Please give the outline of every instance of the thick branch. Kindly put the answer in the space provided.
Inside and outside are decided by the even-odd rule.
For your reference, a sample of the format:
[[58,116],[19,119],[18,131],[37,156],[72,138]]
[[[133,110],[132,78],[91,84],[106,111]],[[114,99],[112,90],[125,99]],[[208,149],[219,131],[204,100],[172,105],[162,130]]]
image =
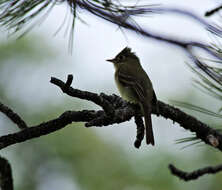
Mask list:
[[[115,112],[115,116],[111,119],[107,116],[106,115],[104,111],[85,110],[81,111],[67,111],[57,118],[49,121],[48,122],[44,122],[38,125],[30,127],[22,131],[15,133],[3,136],[0,137],[0,149],[2,149],[8,146],[38,137],[54,132],[65,127],[73,122],[88,122],[96,118],[103,118],[100,126],[106,126],[115,123],[120,123],[128,120],[133,116],[135,112],[132,108],[126,108],[124,109],[117,109]],[[121,115],[121,117],[118,116]]]
[[[102,96],[97,94],[85,91],[78,90],[73,88],[69,86],[65,83],[58,79],[52,78],[51,82],[56,85],[62,89],[66,88],[66,93],[73,97],[84,99],[97,103],[98,102],[93,100],[96,99],[104,98],[113,106],[114,112],[112,116],[108,115],[105,111],[101,110],[97,111],[92,110],[74,111],[67,111],[57,118],[40,124],[39,125],[24,129],[24,130],[16,133],[7,135],[0,137],[0,150],[10,145],[26,141],[27,140],[51,133],[64,127],[73,122],[86,122],[84,125],[88,127],[93,126],[105,126],[110,125],[116,123],[121,123],[130,120],[133,116],[137,115],[139,111],[139,107],[135,105],[129,104],[119,97],[115,95],[110,95],[110,96],[103,94]],[[197,137],[206,143],[222,151],[222,136],[219,132],[203,123],[195,118],[185,113],[178,109],[163,102],[158,101],[159,109],[159,114],[165,118],[171,120],[180,124],[180,126],[195,133]],[[156,114],[155,106],[151,113]],[[98,104],[102,103],[99,100]]]
[[86,110],[88,111],[83,111],[77,112],[67,111],[57,118],[49,121],[48,122],[44,122],[36,126],[33,126],[16,133],[11,134],[0,137],[0,149],[4,148],[10,145],[22,142],[51,133],[64,127],[73,122],[88,121],[89,121],[95,117],[97,117],[100,115],[99,112],[97,112]]
[[[181,127],[196,133],[196,136],[202,140],[206,143],[218,148],[222,151],[222,136],[219,132],[203,123],[192,116],[189,115],[174,107],[164,103],[165,102],[158,101],[159,109],[159,114],[165,118],[168,119],[168,118],[175,122],[179,123]],[[130,119],[138,110],[138,108],[126,103],[122,103],[118,106],[119,105],[114,102],[113,102],[114,108],[118,108],[122,106],[127,106],[124,110],[130,110],[130,118],[127,119]],[[97,122],[93,123],[95,125],[99,126],[103,126],[109,124],[113,124],[111,123],[104,123],[103,119],[108,116],[104,115],[99,118],[100,119],[96,118]],[[71,96],[75,97],[79,97],[79,93],[82,91],[77,90],[78,93],[76,95],[76,90],[71,87],[69,87],[68,92],[69,90],[69,94],[73,94]],[[57,86],[59,86],[62,90],[65,84],[66,83],[64,83],[58,79],[52,78],[51,83],[56,83],[52,82],[52,81],[57,80],[61,82],[57,82]],[[213,136],[218,142],[217,146],[210,140],[208,138]],[[106,96],[106,100],[112,101],[116,100],[111,96]],[[123,110],[119,110],[116,112],[118,112],[117,117],[122,117],[120,116],[124,113],[121,113]],[[156,114],[156,111],[154,106],[152,112],[152,113]],[[86,95],[84,91],[83,90],[83,95]],[[91,125],[87,124],[85,125],[89,126],[93,126]],[[95,96],[99,96],[96,93]],[[110,118],[110,121],[112,121],[112,118]],[[87,99],[85,98],[82,96],[83,99]],[[93,96],[91,93],[90,96],[92,95]],[[121,101],[124,102],[124,100]]]
[[175,166],[171,164],[170,163],[169,168],[171,172],[173,176],[174,175],[185,181],[195,180],[196,179],[206,174],[214,174],[219,172],[222,171],[222,165],[220,165],[213,167],[211,166],[200,169],[190,172],[185,172],[175,167]]
[[4,158],[0,157],[0,189],[3,190],[13,190],[13,181],[11,167],[8,161]]

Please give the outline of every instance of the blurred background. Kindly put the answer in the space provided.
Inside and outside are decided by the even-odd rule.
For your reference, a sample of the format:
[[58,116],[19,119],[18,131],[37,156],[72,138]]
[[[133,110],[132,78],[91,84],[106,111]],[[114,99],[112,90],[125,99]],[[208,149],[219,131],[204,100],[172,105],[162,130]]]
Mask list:
[[[168,44],[146,39],[126,31],[124,35],[119,28],[84,12],[79,15],[87,24],[77,21],[74,33],[74,41],[72,55],[68,50],[68,36],[65,26],[58,34],[54,35],[69,11],[65,4],[55,7],[44,22],[34,28],[23,38],[16,40],[14,36],[9,38],[6,32],[1,29],[0,48],[0,100],[22,116],[29,125],[34,125],[54,118],[67,110],[100,109],[93,103],[69,97],[61,92],[58,88],[49,82],[51,76],[65,80],[68,74],[74,74],[73,87],[98,93],[103,92],[107,94],[118,94],[113,78],[114,72],[114,66],[104,60],[113,57],[127,45],[139,56],[144,68],[152,80],[158,99],[167,102],[171,100],[178,100],[193,103],[215,111],[221,107],[220,102],[199,91],[192,84],[192,77],[195,77],[185,63],[190,61],[183,51]],[[133,145],[136,134],[136,127],[133,121],[127,122],[121,124],[99,128],[94,127],[88,129],[84,127],[83,123],[74,123],[61,130],[46,136],[8,147],[0,152],[8,159],[12,167],[15,186],[15,190],[46,190],[50,189],[59,190],[111,190],[115,189],[124,190],[184,190],[188,189],[217,190],[221,189],[222,183],[222,174],[208,175],[191,182],[184,182],[171,175],[168,169],[168,164],[172,163],[182,169],[189,171],[205,166],[218,164],[222,161],[221,153],[203,144],[182,148],[188,144],[176,144],[177,139],[192,136],[190,132],[184,130],[175,123],[160,117],[152,116],[156,143],[155,147],[148,146],[144,143],[138,151]],[[187,18],[176,15],[163,15],[152,15],[137,20],[139,24],[159,33],[183,39],[191,39],[202,42],[210,42],[211,38],[209,33],[202,27]],[[149,3],[162,3],[166,5],[185,8],[201,16],[210,9],[215,7],[219,1],[203,0],[177,2],[176,0],[168,1],[149,1]],[[0,114],[0,134],[4,135],[18,131],[17,127],[2,114]],[[211,126],[220,128],[221,120],[195,112],[184,110]],[[207,19],[211,21],[217,20],[213,17]]]

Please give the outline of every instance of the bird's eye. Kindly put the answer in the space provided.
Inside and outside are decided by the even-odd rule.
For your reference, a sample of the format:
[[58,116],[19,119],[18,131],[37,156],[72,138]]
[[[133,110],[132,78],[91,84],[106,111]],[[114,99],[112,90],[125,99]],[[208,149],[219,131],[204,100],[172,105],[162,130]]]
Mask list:
[[120,55],[119,57],[119,61],[121,61],[125,59],[125,56],[124,55]]

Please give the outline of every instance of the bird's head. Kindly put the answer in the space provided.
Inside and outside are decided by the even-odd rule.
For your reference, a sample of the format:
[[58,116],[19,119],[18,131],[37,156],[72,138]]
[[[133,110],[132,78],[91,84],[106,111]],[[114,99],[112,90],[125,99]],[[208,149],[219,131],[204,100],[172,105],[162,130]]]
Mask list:
[[139,62],[139,60],[137,56],[136,56],[134,52],[131,51],[131,48],[125,47],[122,51],[115,56],[115,58],[106,60],[107,61],[112,62],[114,64],[115,68],[118,68],[120,65],[125,64],[133,64]]

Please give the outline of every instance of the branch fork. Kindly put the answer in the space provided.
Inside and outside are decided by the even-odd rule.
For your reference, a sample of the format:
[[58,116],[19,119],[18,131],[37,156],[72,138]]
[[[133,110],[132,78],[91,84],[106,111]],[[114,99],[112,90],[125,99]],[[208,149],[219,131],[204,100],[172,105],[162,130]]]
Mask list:
[[[23,142],[38,137],[49,134],[65,127],[73,122],[85,122],[86,127],[98,126],[96,127],[106,126],[127,121],[134,117],[137,128],[137,133],[134,145],[136,148],[140,148],[144,135],[144,126],[141,113],[138,105],[128,103],[118,96],[114,95],[108,95],[101,93],[100,95],[91,92],[78,90],[71,87],[73,79],[73,75],[68,75],[66,82],[64,82],[56,78],[52,77],[50,82],[60,88],[63,92],[70,96],[90,101],[100,106],[103,109],[97,111],[93,110],[71,111],[67,111],[63,113],[58,117],[49,121],[41,123],[35,126],[28,127],[23,119],[11,109],[0,103],[0,111],[6,115],[11,120],[22,130],[18,132],[6,135],[0,137],[0,150],[14,144]],[[212,128],[193,117],[185,113],[180,110],[161,101],[158,101],[159,110],[158,111],[154,105],[152,109],[152,114],[160,115],[165,118],[173,121],[179,123],[180,126],[196,134],[196,137],[212,147],[222,151],[222,134],[218,131]],[[170,167],[171,171],[175,171],[175,167]],[[221,171],[219,166],[214,171]],[[204,170],[206,173],[213,170]]]

